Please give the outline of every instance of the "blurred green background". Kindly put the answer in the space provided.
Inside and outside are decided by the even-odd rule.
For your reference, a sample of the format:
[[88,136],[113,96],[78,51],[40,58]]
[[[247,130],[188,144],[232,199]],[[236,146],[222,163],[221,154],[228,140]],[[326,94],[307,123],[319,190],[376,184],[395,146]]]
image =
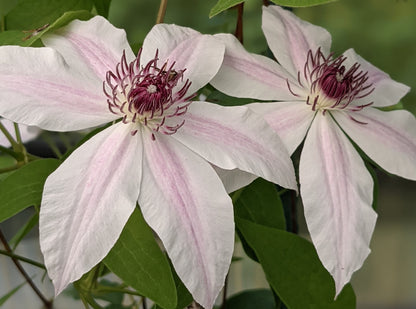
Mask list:
[[[329,4],[315,7],[294,9],[295,13],[302,18],[315,24],[325,27],[333,36],[333,50],[337,55],[349,48],[354,48],[362,57],[389,74],[394,79],[410,86],[412,90],[403,100],[404,106],[416,115],[416,0],[340,0]],[[380,174],[378,211],[379,217],[371,245],[372,251],[363,268],[354,275],[353,283],[357,296],[357,309],[416,309],[416,183]],[[204,33],[233,32],[235,28],[236,10],[227,11],[209,20],[208,13],[218,0],[169,0],[165,22],[188,26]],[[159,1],[121,0],[114,0],[110,9],[110,21],[117,26],[126,29],[131,43],[138,47],[155,22]],[[246,0],[244,11],[244,44],[249,51],[261,53],[268,47],[261,31],[261,0]],[[231,270],[231,294],[245,288],[268,287],[260,267],[252,262],[245,260],[234,264]],[[305,226],[302,231],[307,236]],[[301,211],[299,220],[303,220]]]

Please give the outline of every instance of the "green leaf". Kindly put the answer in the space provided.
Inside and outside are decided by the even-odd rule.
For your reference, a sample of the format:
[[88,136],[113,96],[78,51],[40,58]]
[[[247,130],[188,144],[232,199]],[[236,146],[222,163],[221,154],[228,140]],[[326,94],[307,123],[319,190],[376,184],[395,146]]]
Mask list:
[[26,32],[15,30],[10,30],[0,33],[0,45],[9,45],[32,46],[40,38],[45,34],[49,32],[57,29],[64,26],[70,22],[75,19],[86,20],[90,19],[93,15],[88,11],[84,10],[67,12],[66,12],[52,23],[43,29],[39,30],[33,29],[33,31]]
[[206,101],[212,102],[224,106],[238,106],[243,105],[254,102],[254,100],[253,99],[241,98],[237,98],[229,96],[217,90],[213,90],[207,97]]
[[26,284],[26,281],[25,281],[6,294],[0,298],[0,306],[1,306],[11,297],[23,286]]
[[0,32],[0,45],[23,45],[24,43],[23,38],[27,35],[21,31],[15,30],[7,30],[9,31]]
[[[177,294],[177,305],[175,309],[180,309],[187,308],[188,305],[193,301],[193,297],[184,285],[181,280],[176,273],[172,265],[171,263],[171,265],[172,273],[174,278]],[[157,305],[153,305],[152,309],[165,309]]]
[[337,1],[338,0],[270,0],[276,4],[283,6],[290,7],[306,7],[319,5]]
[[5,220],[18,213],[28,207],[34,205],[40,205],[43,188],[43,186],[46,179],[59,165],[60,161],[56,159],[43,159],[34,161],[24,166],[7,176],[4,180],[0,182],[0,222]]
[[[234,207],[236,215],[240,217],[259,224],[280,229],[285,229],[286,227],[285,219],[282,202],[276,190],[276,186],[260,178],[258,178],[243,190],[235,203]],[[247,243],[242,233],[237,228],[237,233],[242,243],[245,253],[253,260],[258,262],[258,258],[252,248]]]
[[19,0],[0,0],[0,19],[3,15],[4,16],[12,9],[17,5],[18,1]]
[[51,24],[66,12],[73,11],[84,10],[91,11],[92,7],[92,0],[35,0],[37,1],[29,0],[20,0],[17,6],[12,9],[6,16],[6,30],[33,30],[48,24]]
[[93,0],[95,8],[96,8],[98,14],[107,18],[108,16],[110,4],[111,4],[111,0]]
[[104,260],[106,266],[126,283],[138,291],[142,295],[151,299],[165,309],[176,308],[177,298],[175,284],[168,261],[155,240],[152,231],[148,226],[138,209],[136,209],[128,221],[118,241]]
[[[107,301],[111,303],[111,304],[120,305],[122,304],[124,296],[122,293],[118,292],[110,292],[107,291],[103,292],[95,292],[91,295],[95,298]],[[111,287],[115,288],[119,286],[119,284],[114,282],[109,281],[105,279],[101,280],[100,279],[99,285],[112,288]]]
[[285,218],[282,203],[276,189],[275,185],[261,178],[259,178],[244,189],[239,198],[234,205],[239,217],[249,220],[252,222],[267,226],[285,230],[286,226]]
[[244,2],[246,0],[219,0],[216,4],[211,10],[209,14],[209,18],[211,18],[216,15],[236,5]]
[[276,309],[276,305],[274,299],[272,291],[265,289],[258,289],[254,290],[250,290],[244,291],[229,298],[226,302],[226,309],[251,309],[255,308],[268,309]]
[[12,248],[13,252],[14,251],[22,239],[32,230],[34,226],[36,226],[39,220],[39,214],[36,212],[26,223],[26,224],[22,226],[9,242],[9,244]]
[[350,285],[346,286],[343,291],[336,301],[333,300],[335,295],[335,289],[333,279],[322,265],[312,244],[306,240],[294,234],[281,230],[257,224],[236,216],[236,225],[248,243],[254,250],[263,268],[269,283],[279,297],[289,309],[326,308],[347,309],[351,309],[355,308],[355,296]]

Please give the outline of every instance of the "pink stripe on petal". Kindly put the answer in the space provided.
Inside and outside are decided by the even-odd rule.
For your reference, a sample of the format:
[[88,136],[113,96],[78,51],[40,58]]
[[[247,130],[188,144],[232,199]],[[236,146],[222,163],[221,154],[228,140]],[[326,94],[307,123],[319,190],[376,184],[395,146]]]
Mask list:
[[97,76],[102,78],[104,81],[107,71],[115,69],[116,64],[120,61],[122,54],[116,55],[105,49],[100,45],[90,39],[74,33],[70,33],[64,37],[69,40],[73,44],[74,48],[78,53],[81,58],[83,59],[87,66],[93,70]]
[[[273,60],[263,56],[248,53],[233,35],[219,34],[214,37],[216,37],[226,44],[226,49],[223,63],[217,74],[211,82],[214,87],[227,94],[237,97],[244,97],[262,100],[294,100],[298,99],[289,90],[287,84],[287,80],[291,81],[291,84],[296,84],[296,79],[294,80],[294,76],[288,73]],[[302,93],[303,89],[295,89],[297,92]]]
[[87,76],[98,79],[101,82],[105,80],[106,72],[110,70],[114,71],[124,52],[126,53],[127,61],[132,61],[135,57],[128,43],[125,31],[114,27],[107,20],[100,16],[96,16],[88,21],[75,20],[63,28],[51,34],[45,35],[42,39],[45,46],[49,46],[58,51],[64,57],[66,62],[73,68]]
[[369,244],[377,216],[371,206],[373,193],[373,181],[362,160],[351,144],[329,115],[324,116],[318,112],[306,138],[300,161],[300,180],[301,194],[304,206],[305,217],[312,240],[316,248],[321,261],[334,278],[337,296],[340,292],[344,285],[348,283],[353,273],[360,268],[370,251]]
[[234,229],[232,207],[231,202],[220,180],[210,165],[191,151],[168,136],[157,134],[156,139],[152,140],[149,133],[143,136],[145,151],[145,159],[139,203],[145,219],[160,237],[174,266],[177,273],[195,299],[206,308],[211,308],[223,284],[231,259],[233,249]]
[[371,83],[374,90],[367,96],[363,98],[355,100],[351,103],[357,106],[364,105],[372,102],[373,106],[380,107],[393,105],[398,103],[400,99],[408,93],[410,89],[410,87],[395,81],[386,73],[377,68],[357,54],[353,49],[348,49],[343,55],[347,57],[345,64],[347,68],[351,67],[354,63],[358,63],[360,65],[360,69],[368,73],[368,83]]
[[262,27],[269,46],[279,63],[294,76],[297,76],[298,71],[303,72],[304,66],[306,61],[308,50],[315,52],[320,46],[322,51],[325,55],[329,54],[331,43],[331,36],[325,29],[302,20],[291,12],[277,6],[263,7]]
[[292,162],[285,147],[278,136],[267,124],[262,117],[252,112],[246,107],[223,107],[205,102],[193,102],[184,117],[185,122],[183,126],[173,137],[213,164],[223,169],[231,170],[236,168],[279,184],[287,188],[297,189]]
[[274,102],[268,103],[254,103],[247,105],[253,111],[262,115],[268,123],[276,132],[280,137],[289,151],[289,154],[292,154],[304,139],[315,114],[305,102]]
[[142,144],[139,136],[131,136],[129,126],[118,123],[97,134],[73,152],[56,171],[49,176],[45,184],[42,200],[40,215],[40,242],[49,276],[53,281],[57,295],[70,283],[78,279],[104,258],[116,241],[129,217],[135,208],[141,179],[142,157]]
[[[414,116],[407,111],[403,110],[384,112],[374,108],[367,108],[359,112],[347,114],[345,113],[334,113],[335,119],[356,144],[376,163],[385,170],[389,172],[409,179],[416,180],[416,120]],[[355,120],[351,119],[351,115]]]
[[108,110],[105,97],[102,91],[102,85],[100,81],[71,70],[60,54],[51,48],[24,48],[16,46],[5,46],[0,48],[0,113],[5,117],[11,120],[28,125],[34,125],[48,130],[61,131],[67,131],[83,129],[99,125],[115,119],[114,115]]

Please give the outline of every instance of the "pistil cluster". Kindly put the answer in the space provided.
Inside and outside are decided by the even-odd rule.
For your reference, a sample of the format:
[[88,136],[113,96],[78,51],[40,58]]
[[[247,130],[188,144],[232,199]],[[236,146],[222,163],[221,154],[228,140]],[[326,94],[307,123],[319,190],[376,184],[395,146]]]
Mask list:
[[140,62],[141,50],[140,50],[135,60],[128,64],[124,52],[114,72],[110,71],[107,72],[106,79],[103,83],[103,89],[106,96],[109,110],[113,113],[122,116],[122,122],[126,124],[131,123],[136,124],[133,128],[131,134],[136,135],[140,124],[152,130],[152,138],[155,139],[154,132],[160,132],[164,134],[174,134],[184,124],[184,120],[182,120],[178,117],[176,121],[168,121],[186,113],[187,107],[191,104],[190,99],[195,95],[185,96],[192,82],[187,79],[180,88],[177,83],[183,80],[183,74],[186,69],[178,70],[174,70],[175,62],[169,64],[166,61],[162,66],[158,67],[158,52],[156,52],[155,57],[142,67]]
[[[326,110],[338,110],[347,109],[350,111],[359,111],[368,106],[372,105],[373,102],[358,105],[354,104],[354,100],[360,99],[369,95],[374,89],[368,81],[368,72],[361,70],[359,64],[355,63],[347,70],[345,62],[348,58],[342,55],[334,59],[332,54],[325,56],[321,51],[319,47],[315,53],[309,50],[303,72],[304,82],[302,82],[301,76],[302,72],[298,72],[298,83],[300,87],[310,89],[306,98],[306,103],[311,106],[313,111],[321,111],[325,114]],[[289,81],[287,81],[288,87],[292,94],[299,97],[301,96],[293,91]],[[303,85],[306,81],[307,85]]]

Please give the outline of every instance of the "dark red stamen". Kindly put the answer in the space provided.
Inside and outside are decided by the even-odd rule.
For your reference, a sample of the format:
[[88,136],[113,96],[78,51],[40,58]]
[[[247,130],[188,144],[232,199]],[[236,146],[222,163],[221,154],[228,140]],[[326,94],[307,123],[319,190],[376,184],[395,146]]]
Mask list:
[[[103,86],[103,91],[107,98],[108,106],[109,110],[113,113],[121,116],[124,123],[139,122],[157,132],[161,132],[165,134],[173,134],[183,125],[183,121],[176,125],[166,126],[166,117],[171,118],[175,116],[180,116],[186,113],[187,109],[194,94],[186,96],[191,83],[188,79],[185,81],[180,89],[175,89],[179,82],[183,80],[183,74],[186,70],[174,70],[175,63],[171,63],[169,66],[167,62],[158,67],[158,51],[154,58],[143,67],[140,63],[141,49],[139,52],[135,60],[128,64],[124,51],[120,63],[116,66],[115,71],[108,71]],[[136,134],[138,130],[133,130],[132,135]]]

